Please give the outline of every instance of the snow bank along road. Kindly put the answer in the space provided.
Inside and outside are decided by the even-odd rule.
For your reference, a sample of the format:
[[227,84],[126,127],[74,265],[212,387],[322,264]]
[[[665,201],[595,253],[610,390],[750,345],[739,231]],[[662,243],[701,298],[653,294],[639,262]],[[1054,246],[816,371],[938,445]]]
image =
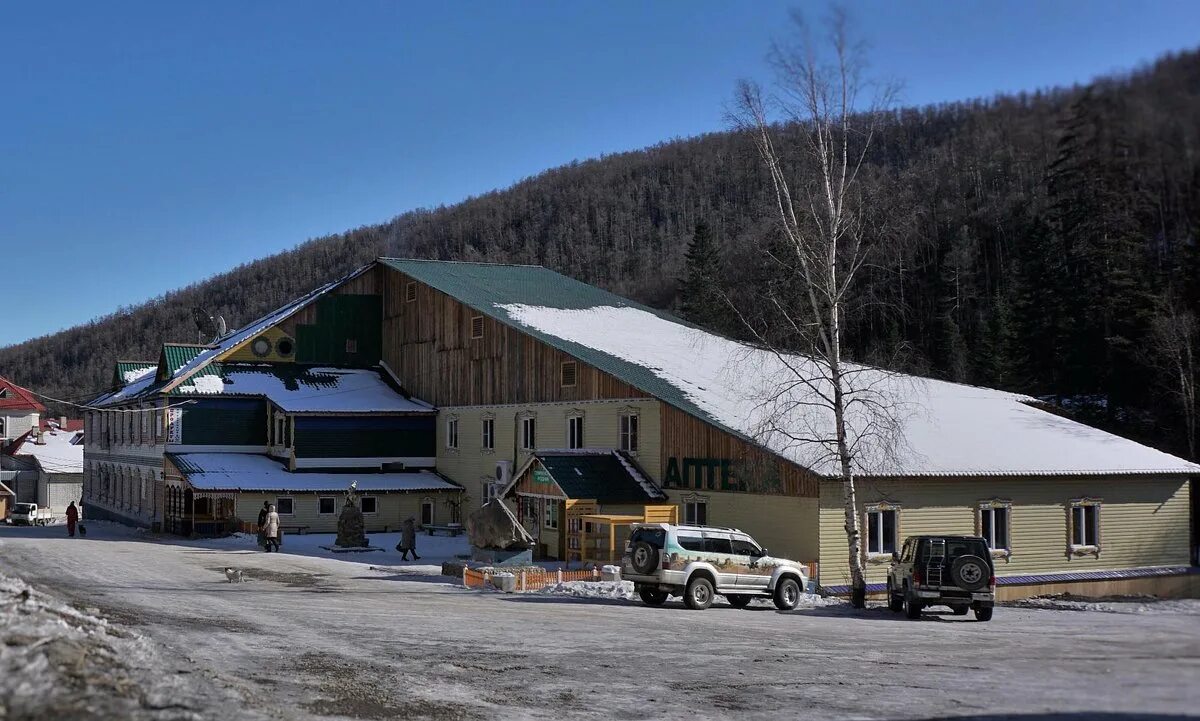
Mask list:
[[[162,657],[212,686],[210,718],[236,718],[259,712],[270,718],[546,718],[924,718],[1075,713],[1080,720],[1105,711],[1109,718],[1160,718],[1200,713],[1200,618],[1196,606],[1180,605],[1128,614],[1001,607],[992,623],[975,623],[970,617],[930,616],[916,623],[877,608],[856,616],[843,606],[779,613],[772,609],[685,611],[677,604],[652,609],[635,603],[465,591],[438,577],[344,561],[147,540],[119,527],[96,523],[86,539],[67,539],[62,529],[0,528],[0,573],[19,576],[40,588],[151,638]],[[221,570],[228,565],[244,569],[248,582],[229,585]]]

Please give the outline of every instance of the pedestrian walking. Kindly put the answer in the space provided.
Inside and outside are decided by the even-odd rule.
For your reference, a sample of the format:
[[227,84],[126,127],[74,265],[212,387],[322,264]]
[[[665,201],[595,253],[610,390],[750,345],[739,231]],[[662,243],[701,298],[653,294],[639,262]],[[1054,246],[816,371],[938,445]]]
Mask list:
[[403,522],[400,540],[396,546],[396,550],[402,552],[402,560],[408,560],[408,555],[411,551],[414,560],[418,560],[421,558],[417,555],[416,545],[415,519],[411,516]]
[[74,501],[71,501],[66,510],[66,518],[69,537],[74,537],[79,519],[79,512],[75,505]]
[[260,547],[265,547],[266,543],[265,539],[266,537],[263,530],[269,510],[270,510],[268,502],[264,501],[263,506],[258,515],[257,527],[258,529],[257,541]]
[[267,511],[265,515],[265,521],[262,527],[267,552],[278,551],[280,546],[279,538],[280,534],[280,521],[274,505],[268,505]]

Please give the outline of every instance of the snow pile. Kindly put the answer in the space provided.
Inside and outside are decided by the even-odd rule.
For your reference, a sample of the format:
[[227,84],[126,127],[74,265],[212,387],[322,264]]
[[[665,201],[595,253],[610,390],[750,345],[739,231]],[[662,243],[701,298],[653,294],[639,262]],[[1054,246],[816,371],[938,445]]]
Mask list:
[[558,583],[544,588],[537,592],[544,595],[563,596],[586,599],[631,600],[635,598],[633,583],[628,581],[607,582],[603,581],[575,581]]
[[212,696],[213,690],[196,688],[189,676],[178,676],[148,640],[117,627],[96,616],[71,607],[33,589],[19,579],[0,575],[0,718],[23,719],[59,718],[68,719],[197,719],[208,716],[206,697]]
[[[1163,473],[1197,473],[1200,467],[1159,451],[1036,408],[1033,397],[883,371],[847,363],[845,368],[851,406],[847,411],[853,439],[859,443],[859,473],[889,475],[972,474]],[[824,374],[811,359],[801,356],[778,357],[770,352],[712,334],[633,307],[599,306],[583,309],[567,309],[517,304],[496,304],[511,321],[556,340],[569,352],[602,367],[631,363],[676,390],[678,397],[669,401],[709,417],[736,432],[759,440],[771,450],[825,476],[837,473],[833,444],[822,439],[834,438],[832,413],[817,402],[817,393],[832,395]],[[879,402],[888,405],[898,428],[881,425],[872,407]],[[819,439],[823,442],[795,443],[796,436]],[[798,374],[813,385],[797,382]]]
[[142,379],[149,375],[153,377],[157,370],[157,365],[148,365],[147,367],[124,371],[122,375],[124,383],[127,385]]
[[1091,599],[1054,596],[1028,598],[1010,602],[1005,604],[1012,607],[1051,610],[1080,611],[1125,614],[1171,614],[1200,615],[1200,599],[1161,600],[1153,598],[1132,597],[1124,599]]
[[170,456],[194,488],[204,490],[272,491],[343,492],[352,480],[357,482],[357,491],[362,492],[459,490],[459,486],[450,483],[437,474],[426,470],[383,473],[366,472],[358,473],[334,472],[290,472],[279,462],[265,455],[229,453],[187,453]]

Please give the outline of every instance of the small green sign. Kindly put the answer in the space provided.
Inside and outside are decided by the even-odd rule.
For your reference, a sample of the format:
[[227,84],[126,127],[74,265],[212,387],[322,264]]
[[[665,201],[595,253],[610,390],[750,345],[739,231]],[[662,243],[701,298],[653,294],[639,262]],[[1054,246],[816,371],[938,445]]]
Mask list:
[[550,484],[552,480],[550,473],[543,469],[536,469],[532,471],[532,479],[535,484]]

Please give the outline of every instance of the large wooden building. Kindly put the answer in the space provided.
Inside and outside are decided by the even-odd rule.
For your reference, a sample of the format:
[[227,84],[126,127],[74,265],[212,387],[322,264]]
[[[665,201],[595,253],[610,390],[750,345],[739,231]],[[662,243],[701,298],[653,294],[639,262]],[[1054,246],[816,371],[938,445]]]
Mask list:
[[[620,454],[636,477],[655,485],[646,502],[673,502],[682,521],[740,527],[777,554],[816,564],[820,585],[837,590],[849,582],[840,488],[825,445],[794,440],[826,432],[829,421],[798,397],[780,403],[789,367],[803,369],[806,358],[781,358],[702,330],[661,312],[536,266],[382,259],[269,316],[217,353],[253,353],[253,339],[294,339],[296,357],[335,366],[376,364],[408,394],[435,408],[435,470],[465,489],[473,504],[482,504],[505,489],[544,501],[521,518],[538,529],[544,553],[555,558],[567,551],[559,527],[569,491],[521,491],[513,472],[539,468],[536,457],[588,452]],[[895,400],[896,433],[886,449],[859,455],[859,490],[869,582],[880,585],[891,553],[905,536],[926,533],[975,533],[986,536],[994,549],[1002,597],[1054,590],[1183,593],[1198,577],[1190,572],[1190,477],[1200,466],[1064,418],[1019,395],[931,380],[873,374],[861,368],[860,377]],[[166,381],[171,389],[189,383],[186,367]],[[327,316],[347,319],[326,325]]]

